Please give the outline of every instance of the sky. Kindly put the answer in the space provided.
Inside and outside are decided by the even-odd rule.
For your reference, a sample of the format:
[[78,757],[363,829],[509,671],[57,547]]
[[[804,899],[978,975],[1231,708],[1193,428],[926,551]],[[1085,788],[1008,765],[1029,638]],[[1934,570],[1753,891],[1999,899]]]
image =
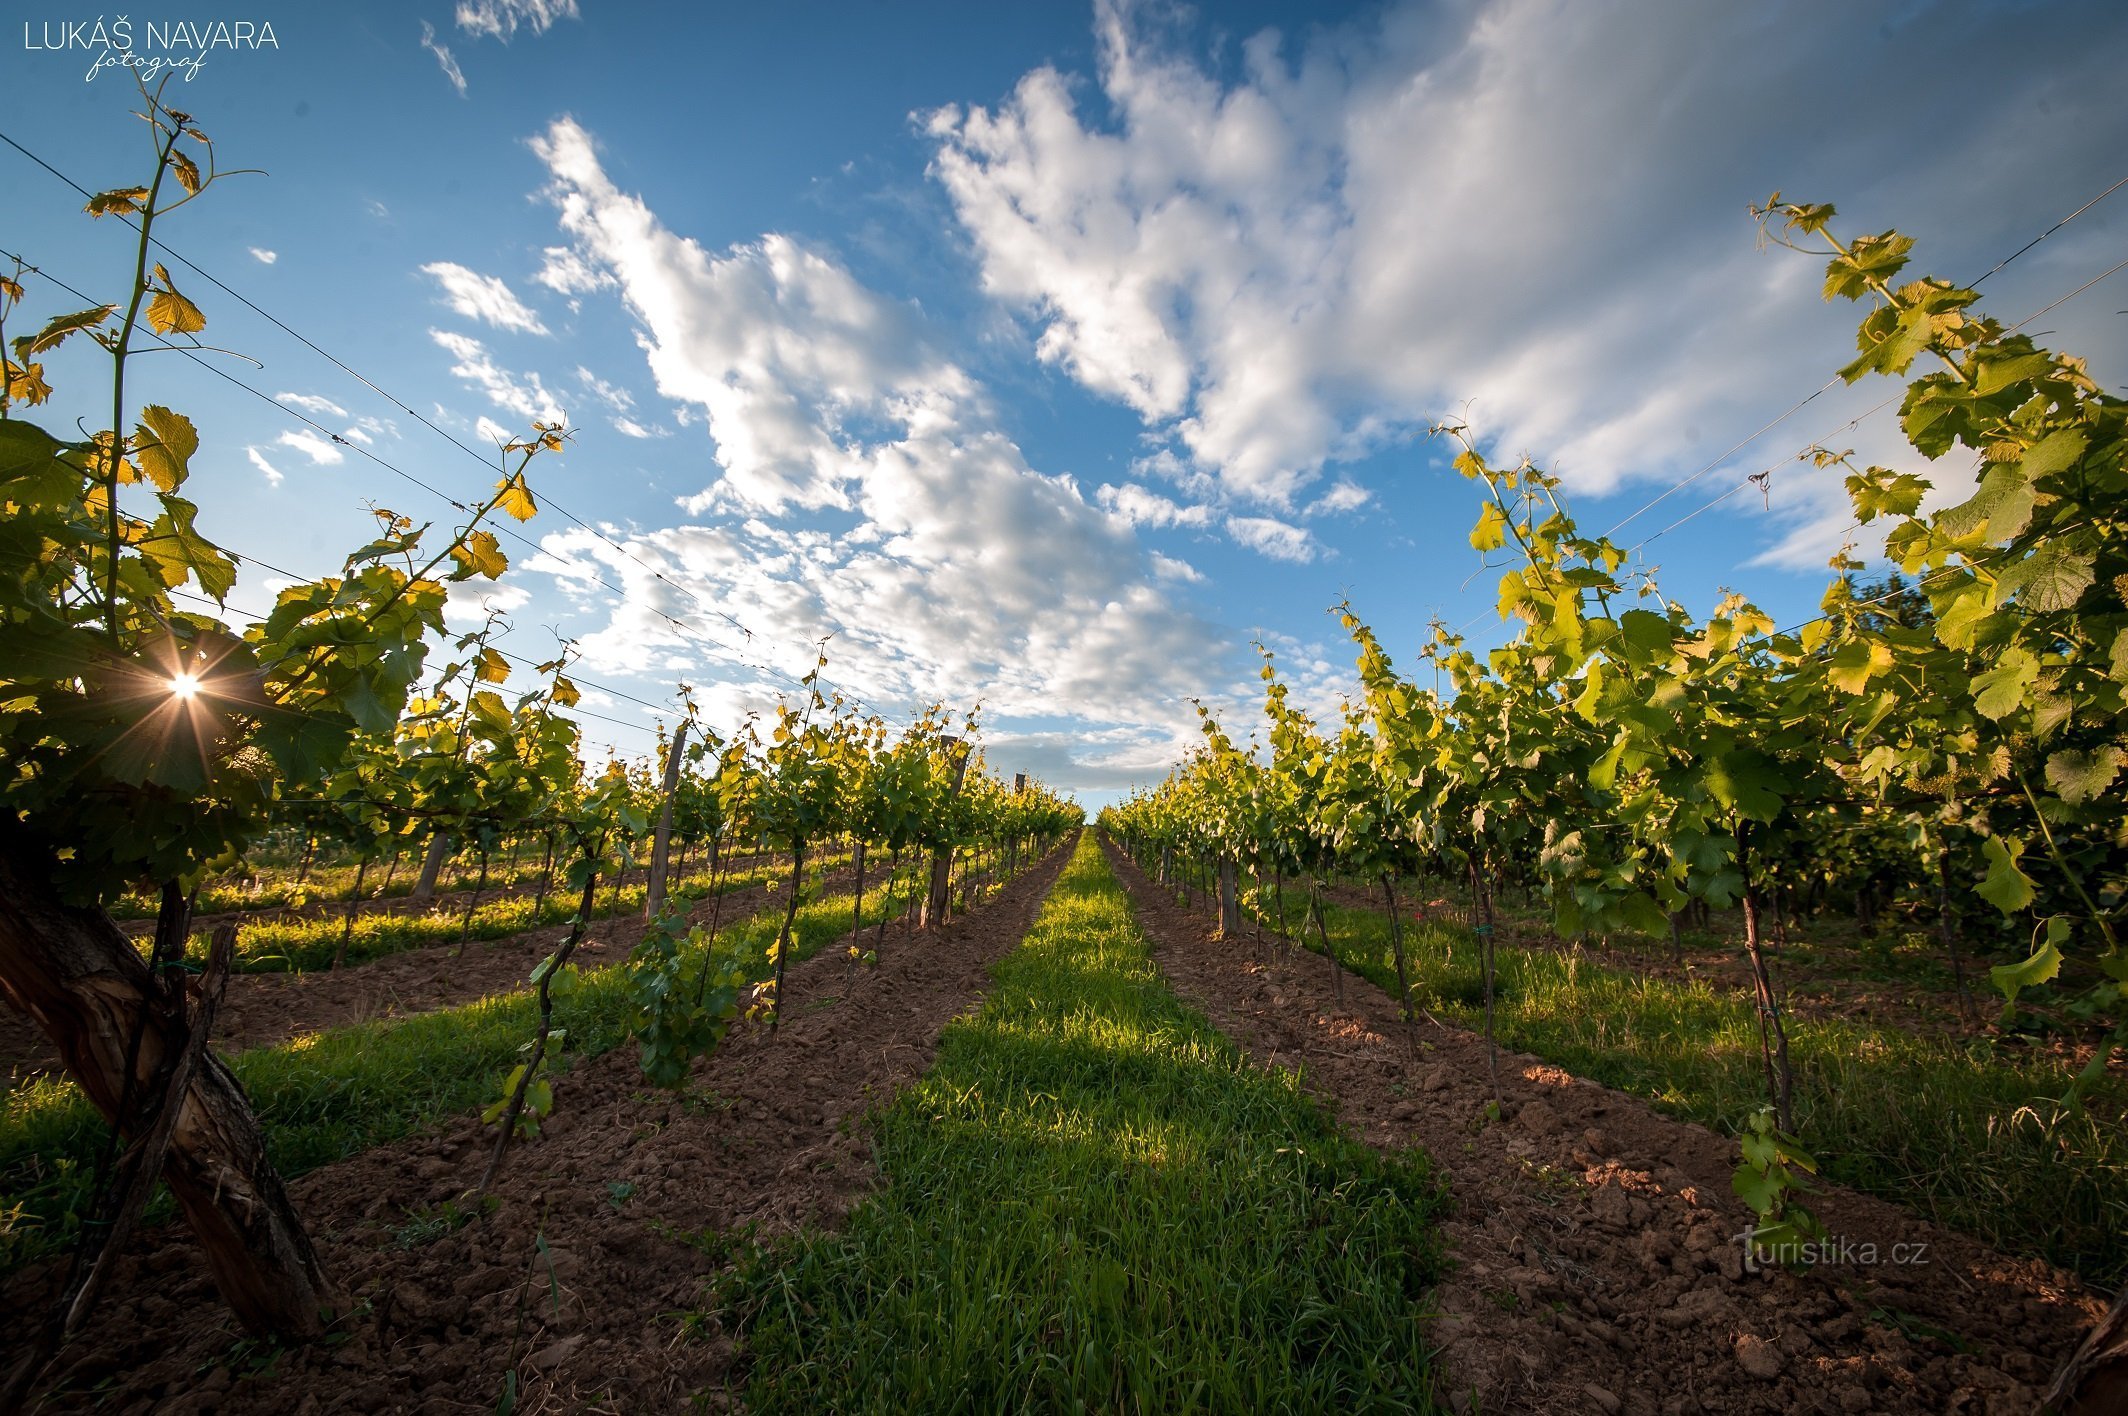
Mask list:
[[[1670,596],[1701,614],[1734,589],[1785,623],[1814,614],[1835,549],[1872,553],[1814,445],[1934,477],[1942,500],[1962,499],[1969,462],[1924,467],[1898,434],[1894,383],[1836,384],[1861,308],[1820,299],[1823,261],[1762,242],[1748,207],[1772,194],[1837,205],[1844,234],[1897,228],[1918,240],[1913,269],[1971,282],[2075,211],[2075,218],[1986,278],[1983,309],[2015,322],[2128,259],[2128,190],[2079,209],[2128,174],[2128,9],[2106,0],[1685,6],[1580,0],[1288,5],[835,3],[650,5],[598,0],[424,0],[420,3],[140,11],[128,17],[135,61],[179,62],[165,94],[213,137],[224,178],[158,229],[217,352],[137,360],[128,395],[187,411],[203,434],[190,487],[206,533],[247,559],[231,608],[258,614],[286,578],[334,571],[380,505],[447,529],[497,475],[498,443],[547,418],[576,431],[529,473],[541,505],[501,582],[453,600],[455,628],[506,616],[502,648],[532,665],[573,642],[591,752],[645,753],[684,681],[719,728],[791,691],[825,638],[830,683],[894,721],[931,702],[981,707],[988,761],[1100,803],[1159,776],[1196,737],[1194,697],[1244,732],[1256,722],[1258,644],[1322,714],[1352,680],[1352,655],[1330,610],[1347,599],[1407,668],[1436,619],[1482,648],[1510,636],[1491,608],[1498,576],[1467,544],[1478,502],[1434,426],[1461,422],[1490,456],[1554,470],[1585,529],[1612,532]],[[130,272],[126,231],[81,215],[81,197],[20,148],[90,190],[139,181],[148,154],[112,13],[56,1],[11,7],[0,50],[0,249],[34,264],[26,321],[113,296]],[[2128,381],[2128,271],[2050,308],[2032,327],[2116,390]],[[85,346],[51,360],[49,426],[107,422],[108,387]]]

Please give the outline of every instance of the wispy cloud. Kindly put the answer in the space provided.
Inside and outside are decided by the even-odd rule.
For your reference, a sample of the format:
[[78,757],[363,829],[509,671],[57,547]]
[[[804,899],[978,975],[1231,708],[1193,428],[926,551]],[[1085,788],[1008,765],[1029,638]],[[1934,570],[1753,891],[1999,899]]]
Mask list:
[[481,340],[453,331],[430,329],[430,338],[455,358],[449,372],[479,390],[496,406],[529,419],[551,422],[563,421],[560,402],[550,393],[537,373],[517,374],[498,365]]
[[284,479],[284,475],[256,446],[247,446],[246,453],[252,465],[264,475],[270,485],[279,486]]
[[561,19],[581,19],[577,0],[461,0],[455,10],[455,22],[461,31],[478,36],[494,37],[508,43],[521,25],[536,35],[543,34]]
[[438,41],[433,26],[425,19],[421,24],[421,46],[436,56],[442,72],[461,97],[467,96],[468,85],[461,68],[448,47]]
[[348,416],[347,410],[331,400],[320,395],[304,394],[284,391],[274,395],[276,401],[302,410],[318,417],[344,418]]
[[256,246],[248,247],[250,255],[262,264],[273,265],[278,259],[278,253],[273,250]]

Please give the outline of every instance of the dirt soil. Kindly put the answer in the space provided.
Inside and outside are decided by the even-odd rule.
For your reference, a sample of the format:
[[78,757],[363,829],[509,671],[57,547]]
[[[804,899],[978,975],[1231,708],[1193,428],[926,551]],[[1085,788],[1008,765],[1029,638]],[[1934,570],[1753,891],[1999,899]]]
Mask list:
[[[695,1070],[685,1097],[646,1089],[632,1045],[573,1068],[556,1083],[556,1110],[537,1141],[519,1143],[492,1193],[500,1205],[488,1218],[451,1229],[442,1208],[478,1182],[492,1139],[474,1114],[309,1174],[290,1185],[328,1269],[356,1300],[354,1312],[330,1342],[278,1353],[241,1340],[182,1225],[139,1235],[107,1290],[113,1295],[60,1364],[59,1394],[34,1408],[186,1416],[191,1413],[492,1412],[514,1387],[514,1412],[685,1412],[698,1392],[712,1410],[733,1406],[734,1346],[712,1320],[697,1319],[704,1279],[724,1266],[728,1236],[833,1224],[874,1185],[868,1117],[929,1065],[945,1023],[978,1003],[991,963],[1020,941],[1072,849],[1069,843],[933,936],[891,927],[878,965],[854,970],[835,946],[790,969],[787,1014],[774,1038],[758,1023],[739,1026]],[[62,1274],[50,1264],[0,1285],[0,1311],[41,1312]],[[20,1329],[0,1326],[0,1345]]]
[[[214,1039],[224,1052],[285,1042],[295,1037],[373,1019],[412,1016],[527,987],[528,972],[567,937],[569,925],[558,923],[497,939],[468,941],[461,956],[452,958],[456,943],[439,944],[379,957],[338,970],[233,974],[217,1018]],[[57,1055],[35,1023],[0,999],[0,1095],[9,1087],[59,1069]],[[643,927],[639,914],[629,913],[592,922],[574,957],[586,971],[624,961]],[[719,928],[743,920],[777,898],[759,883],[725,894],[717,917]],[[707,926],[713,903],[708,897],[690,903],[688,919]],[[846,869],[827,876],[828,893],[848,888],[855,876]]]
[[1457,1410],[1686,1416],[1696,1413],[1968,1413],[2028,1416],[2053,1371],[2104,1306],[2070,1275],[2036,1261],[2012,1259],[1869,1196],[1825,1186],[1813,1209],[1847,1250],[1807,1273],[1747,1272],[1739,1236],[1751,1217],[1730,1190],[1736,1143],[1528,1056],[1502,1051],[1499,1063],[1505,1122],[1487,1124],[1488,1062],[1482,1037],[1430,1022],[1420,1024],[1416,1059],[1389,994],[1350,974],[1336,1003],[1328,961],[1309,953],[1254,962],[1250,941],[1216,942],[1209,920],[1173,905],[1125,856],[1110,850],[1171,985],[1265,1066],[1297,1067],[1353,1134],[1385,1150],[1422,1146],[1435,1158],[1457,1204],[1444,1227],[1453,1265],[1438,1291],[1443,1397]]

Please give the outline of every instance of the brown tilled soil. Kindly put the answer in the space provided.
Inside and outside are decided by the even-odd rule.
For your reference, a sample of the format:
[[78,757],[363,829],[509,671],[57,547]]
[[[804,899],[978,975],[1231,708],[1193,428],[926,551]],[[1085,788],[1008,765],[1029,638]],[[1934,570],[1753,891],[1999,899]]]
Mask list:
[[[500,1205],[488,1218],[451,1230],[436,1217],[478,1180],[491,1139],[474,1115],[307,1175],[290,1186],[328,1267],[357,1303],[334,1342],[275,1354],[241,1342],[180,1225],[139,1236],[108,1289],[114,1295],[62,1362],[62,1394],[35,1409],[158,1413],[494,1412],[514,1383],[514,1412],[686,1412],[698,1393],[712,1410],[732,1405],[733,1346],[712,1322],[693,1321],[705,1278],[723,1265],[722,1237],[751,1229],[763,1235],[835,1222],[872,1184],[867,1115],[928,1066],[943,1026],[978,1001],[991,963],[1021,939],[1071,850],[1070,842],[934,937],[890,929],[879,965],[855,970],[831,947],[790,971],[787,1014],[777,1035],[746,1024],[697,1064],[685,1098],[645,1089],[632,1046],[576,1067],[556,1084],[556,1110],[539,1139],[514,1152],[493,1193]],[[58,1274],[51,1266],[0,1286],[0,1311],[41,1312]]]
[[[471,940],[454,959],[455,943],[433,945],[379,957],[341,969],[285,973],[246,973],[232,976],[216,1020],[214,1040],[225,1053],[280,1042],[326,1029],[381,1018],[411,1016],[526,987],[528,972],[565,939],[569,926],[557,923],[494,940]],[[57,1069],[57,1055],[35,1022],[0,1000],[0,1090]],[[639,914],[627,913],[593,922],[578,947],[577,960],[587,971],[624,960],[643,929]],[[689,919],[706,925],[716,907],[719,927],[740,921],[779,897],[758,884],[724,894],[719,907],[706,897],[690,904]],[[846,889],[855,877],[847,869],[827,876],[827,891]]]
[[1438,1292],[1445,1398],[1458,1410],[1684,1416],[1688,1413],[2030,1413],[2051,1373],[2103,1308],[2073,1277],[2035,1261],[2011,1259],[1870,1197],[1829,1187],[1812,1201],[1817,1215],[1848,1247],[1844,1258],[1804,1273],[1746,1272],[1738,1236],[1750,1216],[1729,1190],[1737,1147],[1704,1128],[1655,1115],[1645,1104],[1518,1053],[1500,1055],[1505,1123],[1486,1123],[1491,1094],[1484,1041],[1458,1029],[1423,1023],[1415,1060],[1390,996],[1357,976],[1344,977],[1344,1006],[1335,1004],[1328,963],[1312,953],[1253,963],[1248,943],[1217,943],[1205,918],[1176,908],[1128,859],[1110,850],[1170,984],[1265,1065],[1298,1067],[1354,1134],[1384,1149],[1422,1146],[1435,1157],[1457,1204],[1444,1227],[1454,1265]]

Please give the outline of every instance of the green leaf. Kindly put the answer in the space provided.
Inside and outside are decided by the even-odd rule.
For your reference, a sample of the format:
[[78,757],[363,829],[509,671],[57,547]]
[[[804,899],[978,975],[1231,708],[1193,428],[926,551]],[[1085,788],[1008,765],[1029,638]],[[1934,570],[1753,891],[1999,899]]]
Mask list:
[[1706,762],[1703,777],[1709,791],[1723,806],[1751,819],[1770,823],[1779,815],[1783,802],[1780,789],[1785,785],[1775,763],[1750,748],[1713,756]]
[[2042,613],[2072,609],[2095,579],[2092,559],[2057,542],[2044,543],[1998,579],[1994,598],[1998,605],[2014,597],[2029,610]]
[[1890,670],[1894,658],[1889,647],[1880,641],[1856,639],[1843,644],[1829,657],[1827,675],[1834,685],[1849,694],[1858,696],[1866,691],[1870,678]]
[[2014,1003],[2022,990],[2052,981],[2059,973],[2064,959],[2058,948],[2054,926],[2062,922],[2049,921],[2048,938],[2025,961],[2012,965],[1997,965],[1990,969],[1990,979],[2003,994],[2007,1003]]
[[0,419],[0,480],[10,480],[48,468],[65,446],[36,424],[13,419]]
[[480,651],[476,663],[476,678],[478,682],[493,683],[505,683],[510,675],[510,665],[501,653],[493,648],[484,646]]
[[2033,883],[2018,865],[2023,852],[2022,843],[2014,839],[2008,840],[1998,837],[1989,837],[1982,841],[1984,855],[1990,864],[1987,875],[1977,892],[2005,914],[2013,914],[2027,907],[2037,895]]
[[1971,684],[1976,709],[1990,719],[1999,721],[2022,706],[2028,692],[2036,682],[2039,669],[2038,660],[2028,651],[2014,646],[2002,654],[1995,667],[1973,677]]
[[1666,653],[1674,646],[1675,631],[1668,617],[1643,610],[1633,609],[1625,612],[1619,619],[1620,630],[1628,643],[1638,648],[1655,653]]
[[2051,754],[2045,765],[2045,778],[2064,801],[2078,805],[2101,795],[2114,780],[2120,770],[2122,754],[2119,748],[2107,746],[2091,750],[2063,749]]
[[2089,440],[2081,428],[2062,428],[2044,438],[2027,452],[2019,464],[2027,480],[2035,480],[2068,469],[2081,457]]
[[1469,535],[1469,541],[1474,550],[1484,553],[1501,548],[1505,543],[1508,520],[1497,504],[1489,502],[1484,505],[1478,522]]

